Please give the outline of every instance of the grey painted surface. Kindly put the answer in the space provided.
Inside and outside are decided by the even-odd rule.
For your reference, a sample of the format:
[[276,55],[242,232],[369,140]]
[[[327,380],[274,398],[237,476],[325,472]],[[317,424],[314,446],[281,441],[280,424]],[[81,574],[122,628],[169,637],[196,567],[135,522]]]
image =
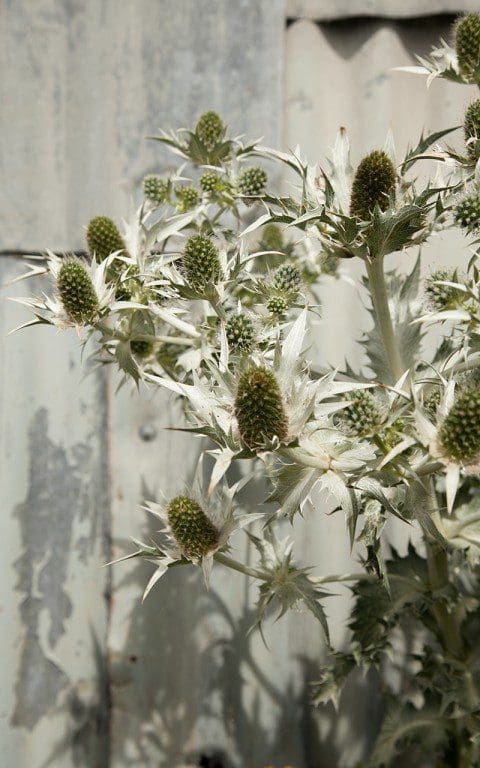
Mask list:
[[443,14],[454,14],[459,12],[478,11],[478,2],[473,0],[413,0],[287,0],[287,14],[290,19],[308,18],[320,21],[324,21],[365,16],[369,17],[392,18],[411,18]]
[[[114,397],[115,381],[97,373],[83,378],[78,341],[73,334],[38,328],[1,340],[2,463],[2,564],[0,628],[3,650],[0,677],[4,694],[0,714],[0,758],[4,768],[127,768],[179,768],[189,756],[213,748],[225,753],[225,768],[251,768],[290,763],[296,768],[346,768],[360,758],[380,716],[375,680],[353,682],[339,718],[309,709],[306,684],[315,677],[322,646],[319,630],[308,616],[298,613],[268,630],[269,651],[256,636],[244,637],[254,593],[238,575],[216,572],[209,595],[194,574],[170,573],[142,607],[138,599],[151,568],[136,564],[100,569],[109,556],[122,553],[129,537],[148,530],[148,522],[137,506],[146,495],[177,492],[195,467],[199,444],[164,429],[179,422],[176,406],[165,394],[124,390]],[[409,3],[322,3],[275,0],[103,0],[1,0],[0,56],[2,70],[16,73],[0,82],[2,144],[0,166],[5,179],[0,210],[0,246],[6,249],[75,248],[83,246],[82,229],[92,214],[126,215],[144,172],[166,169],[171,160],[159,147],[142,139],[158,128],[192,122],[204,108],[217,108],[233,126],[276,145],[292,146],[299,142],[311,161],[322,159],[340,124],[348,125],[356,159],[383,140],[391,120],[399,127],[399,149],[425,124],[434,129],[458,121],[470,91],[437,82],[426,95],[423,81],[387,70],[411,61],[413,51],[424,51],[448,30],[446,22],[382,22],[367,20],[331,26],[300,20],[285,30],[285,16],[307,14],[324,18],[363,13],[407,15]],[[320,504],[317,514],[295,524],[296,552],[303,561],[320,563],[325,573],[350,567],[343,521],[323,515]],[[339,363],[337,338],[344,338],[347,352],[364,320],[361,305],[347,285],[324,291],[325,323],[315,331],[318,358]],[[328,604],[336,642],[345,641],[346,591]],[[6,331],[26,316],[19,307],[1,302],[1,327]],[[19,259],[1,257],[3,284],[21,272]],[[439,244],[430,251],[432,261],[449,261],[452,243]],[[453,9],[440,2],[422,3],[422,14]],[[24,293],[24,286],[3,290],[3,294]],[[108,600],[111,577],[114,599]]]

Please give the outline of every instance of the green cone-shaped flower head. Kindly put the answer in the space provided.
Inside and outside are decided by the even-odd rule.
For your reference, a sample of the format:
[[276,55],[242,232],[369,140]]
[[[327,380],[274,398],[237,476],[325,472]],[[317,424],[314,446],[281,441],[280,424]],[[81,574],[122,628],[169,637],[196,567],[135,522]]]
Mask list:
[[226,334],[230,349],[234,352],[246,353],[251,351],[255,345],[255,335],[253,323],[249,317],[244,313],[231,316],[226,324]]
[[221,270],[218,252],[210,238],[206,236],[198,234],[193,236],[188,239],[183,256],[183,271],[186,282],[193,289],[201,292],[208,284],[217,282],[221,274]]
[[365,157],[360,163],[356,171],[353,182],[350,206],[350,215],[359,217],[363,220],[368,220],[371,216],[376,205],[383,211],[388,208],[390,197],[395,193],[395,170],[392,162],[384,151],[376,150]]
[[440,269],[433,272],[425,281],[425,289],[428,300],[432,307],[438,311],[442,311],[451,308],[458,303],[460,297],[458,290],[450,286],[438,284],[436,281],[445,281],[454,282],[454,275],[446,269]]
[[160,176],[152,174],[147,176],[143,180],[143,191],[146,198],[156,205],[160,205],[166,200],[168,192],[168,182]]
[[279,316],[284,314],[288,308],[290,303],[285,294],[277,291],[275,291],[266,299],[266,308],[270,314]]
[[260,195],[264,192],[267,181],[267,174],[261,167],[251,167],[242,171],[238,179],[238,187],[241,194],[248,196],[255,196]]
[[90,276],[84,265],[79,260],[67,260],[61,264],[57,279],[57,288],[65,312],[71,322],[78,324],[86,324],[91,322],[98,310],[99,304],[98,298]]
[[207,171],[201,176],[199,181],[201,189],[206,193],[210,194],[220,190],[222,187],[222,182],[220,176],[216,173],[211,171]]
[[458,20],[455,27],[455,46],[460,70],[462,75],[468,80],[475,81],[477,72],[480,67],[480,13],[469,13]]
[[264,366],[251,366],[240,376],[235,402],[235,414],[240,434],[245,444],[254,451],[276,438],[283,442],[286,440],[288,431],[288,422],[282,397],[278,383],[273,373]]
[[464,121],[464,136],[466,144],[467,153],[472,160],[476,160],[480,155],[480,98],[470,104],[466,111]]
[[480,224],[480,194],[473,194],[463,199],[457,206],[455,210],[455,222],[461,227],[469,231],[477,229]]
[[190,186],[185,186],[177,189],[176,194],[180,202],[179,208],[181,212],[185,212],[193,208],[197,205],[199,200],[199,196],[197,191],[194,187]]
[[117,251],[125,250],[125,244],[115,223],[111,218],[104,216],[97,216],[90,221],[87,230],[86,238],[89,254],[99,263],[105,260],[111,254]]
[[203,114],[202,114],[197,123],[195,131],[198,138],[205,146],[208,150],[212,150],[215,146],[223,137],[225,131],[225,127],[219,115],[213,111],[209,111]]
[[358,437],[364,437],[375,432],[381,422],[381,414],[374,396],[368,390],[361,390],[351,395],[352,403],[340,413],[341,420],[350,435]]
[[274,275],[274,285],[279,291],[283,291],[294,296],[298,295],[302,282],[301,274],[298,268],[291,264],[284,264],[278,269],[276,271]]
[[476,388],[469,388],[460,393],[440,427],[439,438],[440,443],[449,458],[460,463],[468,463],[480,456],[480,390]]
[[199,504],[189,496],[179,495],[171,500],[167,509],[168,520],[174,537],[182,552],[189,558],[198,559],[212,551],[218,543],[219,537],[218,531],[213,525]]

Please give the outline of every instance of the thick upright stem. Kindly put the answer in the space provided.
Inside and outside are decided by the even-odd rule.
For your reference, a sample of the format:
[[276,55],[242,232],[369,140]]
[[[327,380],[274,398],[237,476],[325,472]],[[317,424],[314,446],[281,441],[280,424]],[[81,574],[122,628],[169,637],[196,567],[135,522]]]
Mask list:
[[[456,615],[448,610],[447,604],[440,602],[434,606],[433,610],[440,632],[444,649],[447,654],[457,659],[462,659],[464,654],[464,647]],[[447,553],[441,545],[425,540],[430,584],[432,591],[439,591],[445,588],[449,583],[449,574]]]
[[404,373],[404,368],[394,331],[392,319],[389,307],[387,290],[385,280],[382,257],[377,257],[367,264],[367,269],[373,305],[389,366],[391,384],[395,383]]

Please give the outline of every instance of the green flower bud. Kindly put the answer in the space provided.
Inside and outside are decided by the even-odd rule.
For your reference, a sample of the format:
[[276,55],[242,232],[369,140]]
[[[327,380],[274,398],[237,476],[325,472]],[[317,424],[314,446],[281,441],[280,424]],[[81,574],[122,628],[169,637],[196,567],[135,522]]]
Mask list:
[[62,263],[57,279],[57,287],[64,310],[71,322],[78,324],[86,324],[92,321],[98,310],[99,304],[97,295],[91,279],[84,265],[79,260],[67,260]]
[[195,131],[197,137],[205,146],[208,150],[212,150],[215,146],[223,137],[225,131],[225,127],[219,115],[213,111],[209,111],[203,114],[202,114],[197,123]]
[[476,387],[464,391],[459,395],[442,423],[439,433],[439,440],[448,457],[457,462],[469,462],[478,457],[480,453],[480,392]]
[[208,171],[207,170],[200,178],[199,182],[202,189],[205,193],[213,193],[220,190],[223,186],[220,177],[217,173]]
[[183,270],[186,282],[191,288],[200,292],[205,289],[208,283],[213,283],[217,282],[221,274],[221,268],[217,250],[209,237],[200,234],[190,237],[187,241],[183,256]]
[[453,281],[453,277],[452,273],[444,269],[439,269],[432,273],[425,281],[425,290],[429,302],[435,310],[440,311],[451,308],[458,304],[461,297],[458,290],[449,286],[436,284],[436,281]]
[[474,194],[463,199],[457,206],[455,210],[455,220],[458,225],[469,231],[476,229],[480,223],[480,195]]
[[181,187],[176,190],[176,195],[180,202],[180,209],[183,213],[193,208],[198,204],[199,198],[197,190],[193,187],[190,186]]
[[182,552],[189,558],[197,559],[208,554],[217,546],[219,537],[218,532],[198,503],[189,497],[180,495],[171,500],[167,509],[168,520],[174,537]]
[[238,179],[238,187],[241,194],[247,196],[254,196],[261,195],[264,191],[267,181],[267,174],[261,167],[252,167],[243,170]]
[[255,337],[254,327],[250,318],[245,314],[240,314],[231,316],[226,324],[226,334],[229,345],[232,351],[246,353],[251,351],[255,345],[254,341]]
[[130,341],[130,347],[132,354],[133,354],[141,358],[145,358],[150,356],[153,351],[153,343],[149,341],[145,340],[134,340],[136,339]]
[[87,230],[86,238],[89,254],[99,263],[105,260],[111,254],[117,251],[125,250],[125,244],[116,225],[110,217],[102,216],[97,216],[90,221]]
[[166,200],[168,192],[168,182],[159,175],[148,175],[143,180],[143,191],[145,197],[156,205],[160,205]]
[[276,270],[274,277],[274,287],[280,291],[284,291],[294,297],[298,295],[302,282],[301,274],[298,268],[291,264],[285,264]]
[[349,395],[352,403],[340,413],[340,419],[349,435],[357,437],[364,437],[372,434],[379,429],[378,427],[381,422],[381,414],[374,397],[368,390],[360,390]]
[[269,312],[274,315],[281,315],[285,313],[289,306],[289,302],[286,297],[280,293],[275,293],[268,297],[266,303],[266,307]]
[[261,246],[263,250],[282,251],[284,247],[284,243],[281,229],[276,223],[268,223],[263,228],[261,235]]
[[404,423],[401,419],[397,419],[390,425],[385,429],[381,436],[388,452],[391,450],[401,442],[402,438],[401,432],[403,431],[405,427]]
[[353,182],[350,206],[350,215],[358,217],[363,220],[369,220],[376,205],[383,211],[388,208],[390,200],[395,191],[395,170],[392,162],[384,151],[376,150],[365,157],[360,163],[356,171]]
[[282,442],[286,440],[288,432],[288,423],[283,401],[278,383],[273,373],[263,366],[252,366],[240,376],[235,402],[235,414],[240,434],[245,444],[253,450],[259,449],[267,443],[272,441],[275,437]]
[[455,45],[460,71],[464,78],[471,81],[475,79],[475,75],[480,66],[480,13],[469,13],[458,20],[455,26]]
[[473,160],[477,160],[480,155],[480,98],[470,104],[465,113],[464,122],[464,135],[468,156]]
[[441,395],[440,391],[438,387],[437,387],[427,395],[424,400],[423,405],[425,411],[431,420],[435,421],[438,409],[441,399]]

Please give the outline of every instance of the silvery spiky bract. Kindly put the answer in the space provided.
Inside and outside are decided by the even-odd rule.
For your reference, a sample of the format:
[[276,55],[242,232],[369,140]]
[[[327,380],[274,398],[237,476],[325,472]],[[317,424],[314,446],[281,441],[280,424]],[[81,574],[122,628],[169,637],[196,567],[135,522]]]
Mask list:
[[213,149],[218,142],[222,139],[225,131],[225,127],[219,115],[213,111],[209,111],[203,114],[202,114],[197,123],[195,130],[196,135],[205,146],[209,150]]
[[207,554],[218,543],[218,532],[197,502],[188,496],[183,495],[172,498],[167,509],[168,519],[174,536],[181,550],[190,558],[199,558]]
[[477,99],[469,105],[465,113],[464,122],[464,136],[468,155],[475,161],[480,155],[480,99]]
[[395,170],[392,162],[385,152],[380,150],[374,150],[362,160],[357,168],[353,182],[350,204],[350,214],[365,220],[370,218],[376,206],[385,211],[390,203],[390,197],[395,193]]
[[246,353],[251,351],[255,344],[255,330],[251,319],[244,312],[230,317],[225,325],[227,339],[232,351]]
[[274,374],[263,366],[251,366],[241,375],[238,385],[235,401],[235,414],[242,439],[248,447],[254,450],[262,447],[271,442],[276,438],[280,441],[284,441],[288,432],[288,424],[284,406],[279,386]]
[[474,81],[480,77],[480,13],[470,13],[458,19],[455,30],[455,46],[460,70],[463,76],[470,81]]
[[79,260],[69,259],[61,265],[57,278],[57,289],[66,314],[73,323],[86,324],[92,321],[98,310],[99,302],[94,286],[85,266]]
[[166,199],[168,192],[168,182],[160,176],[155,174],[147,175],[143,180],[143,191],[146,198],[155,204],[158,205],[162,204]]
[[476,389],[468,389],[458,395],[453,405],[442,424],[439,434],[440,443],[449,457],[458,462],[470,462],[480,456],[480,391]]
[[111,218],[104,216],[96,216],[89,222],[86,236],[89,253],[93,257],[99,262],[104,260],[111,254],[125,249],[125,243],[115,223]]
[[188,285],[196,290],[202,291],[206,287],[208,283],[213,283],[217,281],[220,275],[221,269],[217,250],[209,237],[200,234],[190,237],[186,244],[183,254],[182,263],[183,272]]
[[240,174],[238,180],[238,188],[241,194],[245,196],[250,197],[261,195],[264,192],[267,181],[267,174],[261,167],[251,167],[243,170]]

